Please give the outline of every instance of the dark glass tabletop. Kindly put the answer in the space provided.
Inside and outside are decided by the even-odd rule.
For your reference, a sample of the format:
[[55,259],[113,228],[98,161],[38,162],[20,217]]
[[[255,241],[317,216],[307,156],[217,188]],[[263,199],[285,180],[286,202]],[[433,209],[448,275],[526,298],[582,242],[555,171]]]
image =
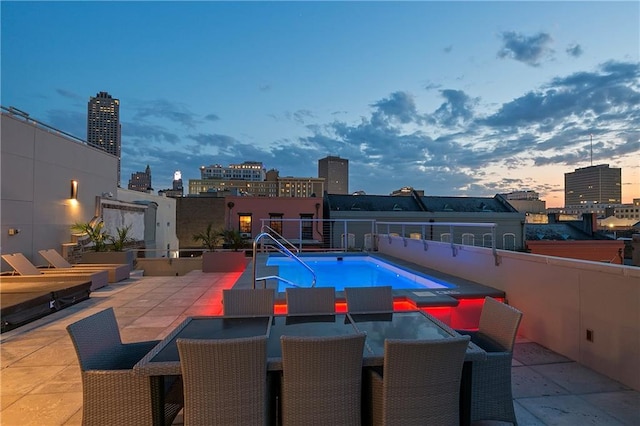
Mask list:
[[366,333],[367,336],[366,343],[369,349],[374,355],[381,356],[384,354],[384,343],[385,339],[402,339],[433,340],[453,337],[453,336],[432,321],[422,313],[417,311],[409,312],[378,313],[372,314],[349,314],[355,327],[358,331]]
[[281,346],[280,337],[284,335],[291,336],[311,336],[320,337],[353,334],[357,332],[345,314],[336,314],[334,315],[311,315],[307,316],[303,315],[289,316],[274,316],[270,329],[269,338],[267,344],[267,352],[270,358],[281,358]]
[[163,349],[149,361],[156,362],[179,361],[179,357],[176,340],[180,338],[193,339],[225,339],[240,338],[267,335],[269,325],[270,317],[239,317],[235,318],[219,317],[195,317],[190,320],[171,340],[167,342]]

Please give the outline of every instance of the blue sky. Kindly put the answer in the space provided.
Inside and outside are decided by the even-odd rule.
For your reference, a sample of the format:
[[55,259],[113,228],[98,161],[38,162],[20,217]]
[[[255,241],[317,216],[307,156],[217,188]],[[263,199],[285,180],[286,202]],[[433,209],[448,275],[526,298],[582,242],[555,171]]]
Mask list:
[[199,178],[199,166],[261,160],[267,169],[277,168],[282,176],[317,176],[317,161],[329,154],[350,159],[350,190],[384,195],[405,185],[424,190],[426,195],[492,196],[496,193],[528,189],[538,191],[549,207],[563,206],[564,172],[591,165],[591,136],[593,140],[593,163],[622,168],[624,202],[640,197],[640,2],[610,2],[481,2],[1,2],[1,103],[28,112],[32,117],[85,140],[87,100],[102,90],[121,100],[123,187],[132,173],[151,167],[154,190],[170,187],[174,171],[181,170],[184,180]]

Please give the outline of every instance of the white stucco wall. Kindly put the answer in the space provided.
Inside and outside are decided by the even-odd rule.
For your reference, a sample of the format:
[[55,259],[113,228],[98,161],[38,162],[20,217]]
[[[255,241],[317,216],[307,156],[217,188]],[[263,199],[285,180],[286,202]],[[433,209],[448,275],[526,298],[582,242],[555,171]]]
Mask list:
[[155,244],[156,251],[146,251],[146,257],[177,257],[175,250],[180,249],[176,231],[176,199],[173,198],[119,188],[117,189],[117,200],[133,203],[134,202],[152,202],[157,204],[155,230],[156,239]]
[[[2,253],[22,252],[35,264],[43,264],[44,260],[39,257],[38,250],[53,248],[61,251],[61,245],[71,240],[70,226],[76,222],[88,222],[95,214],[95,196],[107,192],[115,193],[117,186],[117,158],[109,154],[49,129],[38,127],[34,123],[2,113],[1,117],[0,214],[1,221],[0,240]],[[78,201],[70,199],[70,180],[78,180]],[[9,236],[9,229],[19,229],[19,233]],[[2,271],[11,269],[2,261]]]
[[[379,236],[378,247],[380,252],[485,285],[505,291],[509,303],[524,312],[519,334],[640,391],[640,282],[640,268],[635,267],[498,250],[498,265],[491,249],[457,245],[455,257],[450,244],[428,241],[426,249],[423,241],[395,237]],[[593,331],[593,342],[586,340],[586,329]]]

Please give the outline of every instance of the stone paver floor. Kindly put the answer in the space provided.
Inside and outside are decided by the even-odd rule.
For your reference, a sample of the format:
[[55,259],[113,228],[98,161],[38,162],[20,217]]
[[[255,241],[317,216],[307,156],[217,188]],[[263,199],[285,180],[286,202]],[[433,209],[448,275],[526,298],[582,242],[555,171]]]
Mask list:
[[[109,307],[114,308],[124,342],[161,339],[189,315],[221,315],[221,290],[233,286],[239,275],[235,273],[206,273],[194,271],[184,276],[176,277],[134,277],[117,284],[113,284],[93,292],[90,299],[0,336],[0,424],[7,426],[81,425],[82,392],[79,368],[74,350],[65,328],[68,324]],[[519,425],[640,425],[640,393],[525,339],[519,339],[514,352],[513,387],[517,417]],[[183,424],[180,414],[173,425]]]

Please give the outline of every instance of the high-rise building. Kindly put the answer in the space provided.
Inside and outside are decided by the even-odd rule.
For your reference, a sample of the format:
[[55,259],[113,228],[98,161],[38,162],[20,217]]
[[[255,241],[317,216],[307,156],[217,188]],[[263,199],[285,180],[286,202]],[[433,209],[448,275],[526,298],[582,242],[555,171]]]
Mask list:
[[328,156],[318,161],[318,178],[325,178],[325,187],[328,194],[348,194],[349,180],[349,161],[338,156]]
[[142,192],[148,192],[152,190],[151,173],[149,164],[147,166],[144,172],[140,172],[132,173],[131,178],[128,184],[128,189],[137,191]]
[[573,172],[565,173],[565,206],[574,206],[598,204],[620,204],[622,196],[621,181],[621,168],[610,168],[608,164],[602,164],[576,169]]
[[158,195],[164,195],[168,197],[178,198],[184,196],[183,179],[182,181],[181,171],[177,170],[174,173],[174,178],[172,184],[172,189],[166,189],[158,191]]
[[119,115],[119,100],[114,98],[106,92],[100,92],[94,97],[90,97],[88,103],[87,126],[87,140],[88,144],[103,150],[117,157],[118,161],[117,182],[119,187],[121,175],[121,129]]

